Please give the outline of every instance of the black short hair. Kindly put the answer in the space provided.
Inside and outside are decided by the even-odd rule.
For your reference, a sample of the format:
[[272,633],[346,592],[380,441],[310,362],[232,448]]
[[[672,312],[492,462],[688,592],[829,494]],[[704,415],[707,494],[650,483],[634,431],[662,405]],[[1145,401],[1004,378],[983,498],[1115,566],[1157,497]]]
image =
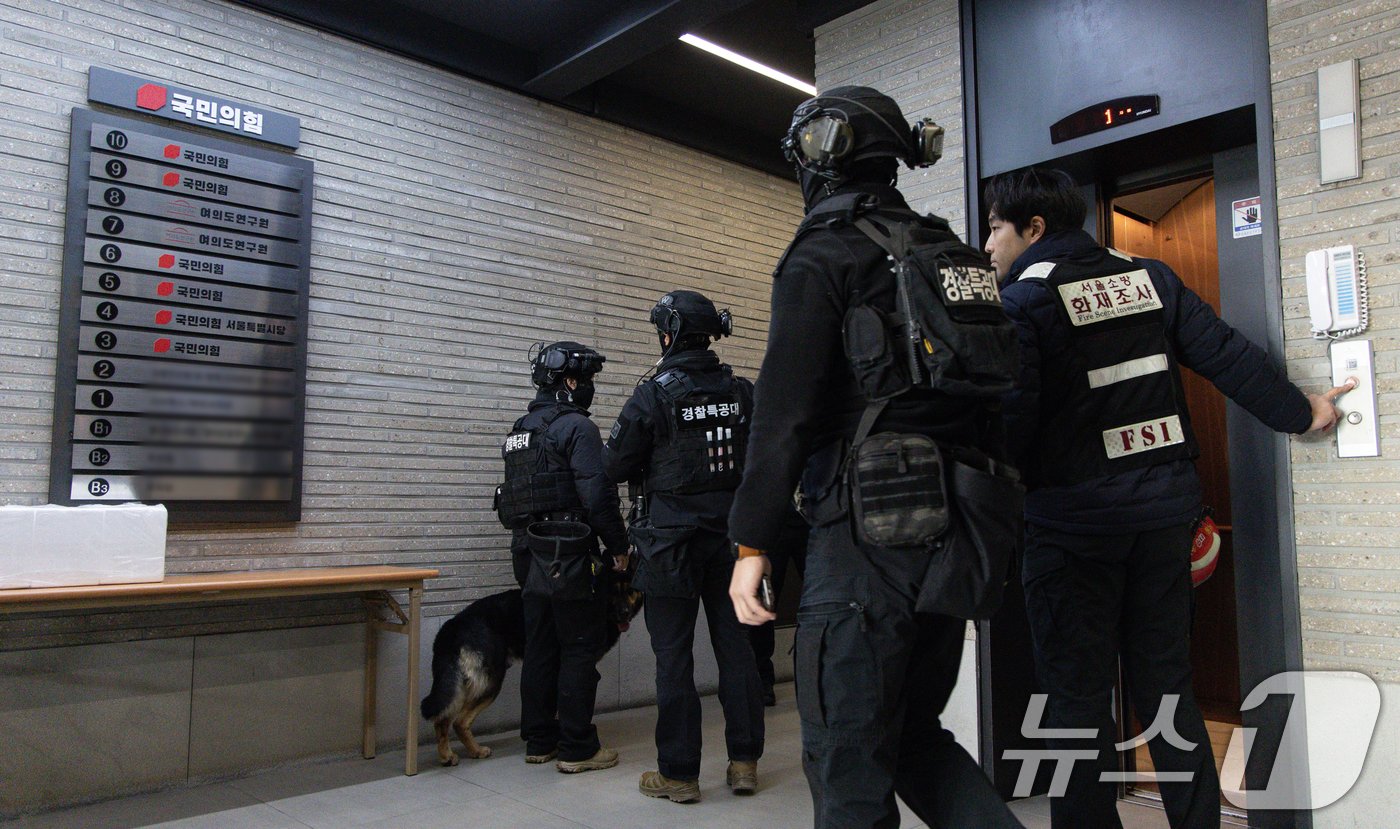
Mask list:
[[1053,169],[1039,169],[1034,167],[994,176],[984,190],[984,202],[989,212],[1004,221],[1010,222],[1018,233],[1023,233],[1034,216],[1040,216],[1046,224],[1046,233],[1082,228],[1087,214],[1087,205],[1071,177],[1062,171]]

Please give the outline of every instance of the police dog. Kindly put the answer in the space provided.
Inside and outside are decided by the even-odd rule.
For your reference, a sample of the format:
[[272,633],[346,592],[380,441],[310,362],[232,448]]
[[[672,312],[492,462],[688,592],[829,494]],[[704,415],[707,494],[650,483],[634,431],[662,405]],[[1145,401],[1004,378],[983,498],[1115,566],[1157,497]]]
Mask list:
[[[460,758],[450,747],[450,731],[455,731],[469,758],[482,759],[491,756],[491,749],[476,742],[470,728],[477,716],[494,702],[510,665],[523,659],[525,644],[525,629],[521,590],[515,589],[484,597],[474,602],[442,626],[433,642],[433,686],[420,705],[421,715],[435,725],[439,758],[443,766],[456,766]],[[642,594],[631,589],[629,582],[613,580],[607,590],[608,608],[607,645],[599,658],[612,648],[642,606]]]

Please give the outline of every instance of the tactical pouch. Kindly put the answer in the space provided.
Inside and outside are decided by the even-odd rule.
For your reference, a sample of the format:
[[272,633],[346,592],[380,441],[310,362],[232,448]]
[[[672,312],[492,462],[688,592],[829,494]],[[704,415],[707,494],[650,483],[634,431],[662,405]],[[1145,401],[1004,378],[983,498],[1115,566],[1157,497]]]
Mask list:
[[688,552],[689,541],[698,529],[693,526],[653,527],[648,519],[641,523],[634,523],[629,529],[629,536],[638,556],[637,570],[632,583],[633,588],[648,596],[676,598],[690,598],[698,594],[698,578]]
[[932,438],[916,434],[881,433],[861,440],[853,449],[847,467],[853,525],[860,542],[881,547],[928,547],[948,528],[950,515],[944,481],[942,452]]
[[571,521],[538,521],[529,525],[526,531],[526,542],[536,566],[535,576],[544,576],[538,592],[555,599],[574,600],[591,598],[593,594],[593,581],[597,571],[597,561],[593,555],[592,530],[587,524]]
[[493,501],[493,508],[502,524],[506,529],[522,529],[530,526],[532,516],[542,513],[578,508],[580,504],[573,474],[568,471],[555,472],[536,472],[520,475],[508,475],[506,481],[497,487]]
[[509,529],[520,529],[518,520],[511,510],[504,508],[503,499],[503,491],[506,484],[500,484],[495,489],[492,501],[492,509],[497,515],[498,519],[504,528]]
[[842,328],[844,350],[862,393],[868,400],[882,400],[898,395],[909,389],[911,382],[907,361],[898,358],[890,347],[891,337],[888,331],[889,322],[881,311],[869,305],[850,306],[844,318]]
[[938,613],[965,619],[986,619],[994,615],[1001,603],[1005,584],[1020,548],[1023,519],[1024,489],[1013,470],[991,461],[983,461],[982,468],[955,460],[948,465],[947,475],[951,499],[950,518],[946,533],[934,544],[933,555],[922,582],[916,603],[916,611]]

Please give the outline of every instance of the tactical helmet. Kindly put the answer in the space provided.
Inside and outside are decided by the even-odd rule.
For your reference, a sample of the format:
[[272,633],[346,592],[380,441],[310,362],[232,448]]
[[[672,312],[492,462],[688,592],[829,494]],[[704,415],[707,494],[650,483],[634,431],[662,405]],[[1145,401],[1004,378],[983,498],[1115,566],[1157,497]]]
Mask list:
[[930,120],[920,120],[911,129],[897,103],[890,97],[872,88],[860,86],[841,86],[805,101],[796,108],[790,126],[781,143],[785,159],[824,178],[838,178],[842,168],[855,162],[878,157],[892,157],[903,161],[910,168],[926,166],[936,163],[942,152],[943,129]]
[[536,387],[545,388],[555,385],[567,375],[586,380],[601,370],[606,358],[592,349],[579,343],[570,341],[561,341],[551,344],[536,343],[531,349],[530,360],[532,381]]
[[728,308],[718,312],[713,302],[698,292],[686,290],[673,290],[660,298],[650,313],[650,320],[660,334],[671,336],[674,341],[684,335],[705,334],[717,339],[732,334],[732,318]]

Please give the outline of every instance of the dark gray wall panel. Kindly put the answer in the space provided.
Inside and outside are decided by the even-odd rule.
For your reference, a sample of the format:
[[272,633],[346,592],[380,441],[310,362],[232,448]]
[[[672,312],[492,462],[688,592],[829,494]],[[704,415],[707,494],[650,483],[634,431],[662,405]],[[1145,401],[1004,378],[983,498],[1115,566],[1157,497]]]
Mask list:
[[[1256,102],[1256,85],[1267,80],[1267,71],[1261,72],[1259,51],[1243,48],[1245,44],[1265,42],[1266,23],[1263,3],[1220,3],[1213,0],[1175,0],[1169,4],[1145,0],[1081,0],[1071,3],[1044,3],[1021,0],[979,0],[974,5],[981,176],[985,176],[1092,148]],[[1049,125],[1096,102],[1136,94],[1159,94],[1162,114],[1052,146]]]

